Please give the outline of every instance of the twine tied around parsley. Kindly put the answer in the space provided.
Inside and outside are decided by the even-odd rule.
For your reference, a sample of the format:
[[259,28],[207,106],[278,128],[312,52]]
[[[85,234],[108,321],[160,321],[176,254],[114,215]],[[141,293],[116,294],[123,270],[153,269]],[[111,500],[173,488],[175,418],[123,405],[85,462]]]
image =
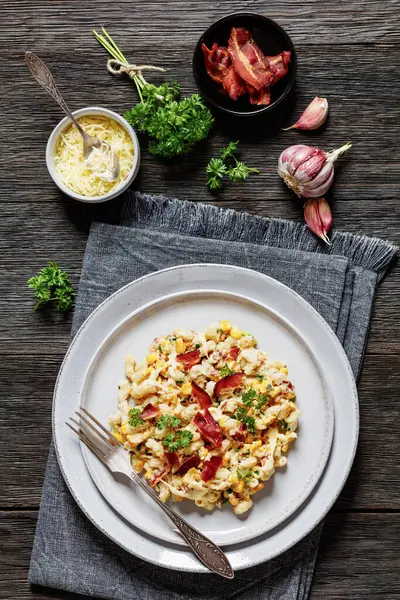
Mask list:
[[136,77],[142,77],[142,71],[156,71],[163,72],[167,71],[164,68],[150,65],[137,65],[133,64],[125,63],[119,60],[113,58],[108,60],[107,64],[107,68],[110,73],[114,75],[126,74],[133,79]]

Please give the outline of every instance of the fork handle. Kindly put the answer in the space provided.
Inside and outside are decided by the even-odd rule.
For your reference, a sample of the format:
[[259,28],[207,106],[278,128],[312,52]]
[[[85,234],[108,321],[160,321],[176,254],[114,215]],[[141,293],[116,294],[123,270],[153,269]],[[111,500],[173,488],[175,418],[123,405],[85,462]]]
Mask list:
[[225,578],[233,579],[234,572],[226,556],[220,548],[213,542],[181,517],[159,498],[156,492],[148,485],[135,473],[131,471],[130,478],[137,484],[150,496],[151,496],[173,522],[182,536],[200,561],[211,571]]

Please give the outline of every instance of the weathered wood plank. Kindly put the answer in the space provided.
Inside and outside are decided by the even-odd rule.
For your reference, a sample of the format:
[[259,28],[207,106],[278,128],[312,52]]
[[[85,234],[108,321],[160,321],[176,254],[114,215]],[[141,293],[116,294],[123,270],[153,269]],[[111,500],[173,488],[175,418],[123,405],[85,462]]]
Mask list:
[[[398,136],[400,128],[400,110],[393,84],[400,67],[400,55],[395,46],[383,45],[371,48],[348,45],[340,48],[325,46],[316,51],[311,45],[299,46],[300,63],[295,105],[288,104],[272,120],[226,122],[220,119],[210,140],[200,145],[189,155],[171,163],[162,163],[144,151],[140,173],[135,185],[143,191],[184,196],[191,200],[212,200],[213,196],[205,186],[205,167],[209,159],[231,136],[242,139],[242,157],[261,171],[245,185],[229,185],[217,197],[230,203],[249,197],[255,200],[291,199],[290,194],[275,172],[279,154],[286,146],[301,142],[318,144],[329,150],[351,139],[354,146],[339,163],[333,196],[341,201],[353,199],[360,202],[358,213],[366,211],[364,202],[369,200],[396,199],[400,191],[400,166],[395,157],[392,140]],[[21,58],[22,51],[30,47],[36,50],[50,65],[71,106],[75,108],[96,104],[122,112],[136,102],[136,94],[130,81],[113,77],[105,70],[106,54],[91,37],[88,25],[84,48],[75,40],[78,49],[74,55],[68,48],[68,39],[54,47],[52,33],[44,31],[41,41],[24,37],[20,53],[6,47],[0,69],[4,92],[0,104],[3,115],[2,135],[15,141],[3,150],[9,167],[0,172],[0,183],[4,190],[2,202],[35,201],[54,203],[54,199],[62,197],[48,175],[44,158],[45,146],[50,132],[62,116],[56,104],[32,78]],[[330,117],[326,130],[313,134],[280,131],[280,126],[292,122],[315,94],[328,97],[330,102]],[[182,51],[176,56],[169,52],[170,38],[160,41],[160,53],[168,57],[166,66],[170,67],[169,77],[180,79],[186,92],[195,90],[190,63],[194,42],[186,36],[180,47]],[[124,34],[120,44],[129,49],[133,38],[140,49],[139,61],[147,61],[153,50],[153,42],[148,46],[150,40]],[[330,67],[338,61],[340,51],[340,75]],[[6,101],[10,97],[19,99],[17,103]],[[78,78],[84,81],[78,87],[75,82]],[[372,55],[374,68],[370,68]]]
[[[0,421],[2,432],[0,440],[0,494],[2,507],[35,507],[39,505],[42,484],[51,434],[51,409],[53,386],[63,356],[37,356],[8,356],[6,363],[0,362]],[[335,510],[369,510],[400,509],[400,483],[397,476],[398,462],[397,454],[393,451],[397,442],[397,429],[391,425],[397,420],[398,390],[400,386],[400,356],[367,356],[365,362],[359,387],[361,414],[361,429],[359,446],[353,470]]]
[[[398,542],[400,531],[400,515],[370,514],[329,514],[322,536],[316,571],[313,582],[310,600],[319,600],[323,598],[327,600],[369,600],[373,598],[377,600],[394,600],[399,597],[400,581],[399,577]],[[59,591],[36,588],[32,591],[27,582],[27,575],[36,519],[36,512],[2,512],[0,516],[0,550],[2,557],[0,568],[0,597],[9,600],[44,600],[49,597],[54,599],[85,600],[82,596],[63,593]]]
[[87,48],[86,30],[104,24],[118,31],[128,39],[146,38],[149,44],[154,43],[168,35],[171,40],[170,53],[178,57],[182,43],[188,36],[197,35],[216,20],[226,14],[243,11],[258,12],[275,19],[299,41],[317,45],[328,43],[336,45],[348,42],[355,44],[382,41],[387,43],[400,40],[396,20],[399,16],[400,10],[397,0],[370,0],[362,2],[339,0],[332,9],[322,0],[287,0],[284,4],[279,0],[270,0],[267,4],[261,0],[244,3],[239,0],[233,0],[224,7],[223,3],[197,0],[189,2],[177,0],[148,0],[145,6],[126,0],[120,0],[110,12],[109,4],[104,0],[95,3],[95,12],[92,8],[56,1],[50,4],[44,0],[24,0],[24,11],[19,0],[5,0],[2,7],[2,17],[15,31],[15,42],[20,43],[29,35],[39,43],[46,36],[47,45],[56,38],[58,47],[63,41],[68,27],[74,38],[74,48]]

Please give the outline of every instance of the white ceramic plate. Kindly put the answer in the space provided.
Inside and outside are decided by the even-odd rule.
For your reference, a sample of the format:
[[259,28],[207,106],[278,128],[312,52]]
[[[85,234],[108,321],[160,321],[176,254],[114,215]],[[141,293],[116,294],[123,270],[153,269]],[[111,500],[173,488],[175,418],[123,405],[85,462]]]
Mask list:
[[[192,291],[171,295],[141,307],[120,323],[102,342],[89,367],[82,392],[82,404],[106,425],[109,415],[117,409],[117,385],[124,377],[124,359],[127,354],[132,354],[139,360],[144,360],[149,346],[156,337],[170,333],[175,327],[203,331],[210,323],[226,318],[241,328],[256,333],[258,347],[267,351],[272,359],[282,359],[288,365],[290,378],[296,389],[298,407],[301,411],[299,438],[291,447],[286,469],[279,469],[263,490],[254,496],[254,508],[241,517],[236,516],[229,504],[211,513],[199,508],[191,501],[174,504],[174,508],[192,524],[222,546],[252,539],[274,528],[297,510],[314,488],[323,472],[329,455],[333,434],[334,414],[332,401],[321,365],[305,340],[289,322],[267,307],[246,297],[225,292],[211,291]],[[109,503],[128,521],[144,532],[160,539],[184,545],[184,540],[172,529],[171,521],[148,498],[144,492],[128,479],[115,478],[86,447],[82,446],[89,470],[97,486]]]
[[183,265],[152,274],[129,284],[114,294],[99,306],[84,323],[71,344],[63,363],[55,387],[53,409],[53,428],[56,451],[61,470],[68,486],[77,503],[90,520],[106,535],[126,550],[145,560],[164,567],[202,573],[206,570],[185,547],[154,539],[142,533],[118,515],[100,493],[86,468],[80,445],[65,426],[65,422],[80,404],[82,388],[87,370],[94,355],[105,338],[118,324],[134,310],[165,295],[188,291],[213,289],[236,294],[244,294],[276,311],[282,317],[293,323],[321,362],[331,391],[335,410],[335,427],[332,448],[324,474],[313,492],[297,512],[272,531],[249,542],[225,548],[234,569],[243,569],[273,558],[295,544],[318,524],[333,504],[345,483],[353,461],[357,443],[359,418],[356,386],[347,358],[338,340],[328,325],[312,307],[296,293],[277,281],[251,270],[225,265]]

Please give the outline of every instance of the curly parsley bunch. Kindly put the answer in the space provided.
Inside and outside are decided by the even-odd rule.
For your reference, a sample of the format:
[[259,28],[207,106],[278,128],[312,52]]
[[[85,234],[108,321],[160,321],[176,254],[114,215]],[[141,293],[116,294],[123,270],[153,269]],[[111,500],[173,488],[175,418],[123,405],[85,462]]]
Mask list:
[[50,302],[55,302],[55,308],[59,311],[65,311],[72,307],[73,301],[74,291],[70,284],[69,277],[67,273],[58,267],[57,263],[50,261],[48,266],[43,268],[37,275],[28,279],[27,283],[29,288],[33,289],[37,300],[35,310],[42,304]]
[[109,70],[113,73],[126,72],[135,83],[140,100],[138,104],[124,114],[124,118],[140,132],[148,135],[150,139],[149,146],[150,152],[162,158],[169,158],[185,154],[191,151],[195,143],[199,142],[207,137],[214,123],[214,119],[209,109],[204,105],[200,95],[194,94],[180,100],[180,88],[177,82],[168,82],[158,86],[149,83],[143,78],[142,69],[163,71],[165,69],[150,66],[138,67],[130,64],[117,45],[103,26],[101,35],[93,30],[95,38],[106,49],[116,62],[113,68],[108,65]]
[[210,111],[203,103],[200,95],[194,94],[181,100],[179,98],[179,85],[176,81],[158,86],[146,83],[141,89],[142,101],[124,114],[125,119],[140,132],[147,134],[150,138],[149,149],[152,154],[164,158],[169,158],[190,152],[195,144],[207,137],[214,122],[214,119]]

